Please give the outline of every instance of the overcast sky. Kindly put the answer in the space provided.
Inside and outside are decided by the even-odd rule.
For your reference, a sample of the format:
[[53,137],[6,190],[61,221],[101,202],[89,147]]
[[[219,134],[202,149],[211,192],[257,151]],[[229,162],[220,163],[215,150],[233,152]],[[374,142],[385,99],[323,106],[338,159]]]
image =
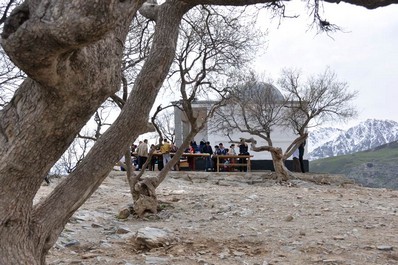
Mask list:
[[398,4],[373,10],[368,10],[364,8],[345,4],[324,4],[325,17],[330,22],[338,25],[345,31],[332,34],[333,39],[324,34],[317,35],[316,29],[309,29],[309,24],[313,21],[301,11],[304,4],[300,1],[294,1],[287,6],[287,14],[291,15],[300,14],[300,19],[284,19],[278,28],[278,20],[267,19],[265,15],[261,17],[265,27],[269,27],[268,47],[255,63],[257,71],[271,76],[274,80],[278,79],[282,68],[290,68],[301,69],[304,74],[309,75],[320,74],[329,66],[337,75],[338,80],[347,82],[350,89],[360,91],[354,103],[359,113],[359,117],[346,124],[342,124],[336,127],[347,128],[367,119],[388,119],[398,121]]

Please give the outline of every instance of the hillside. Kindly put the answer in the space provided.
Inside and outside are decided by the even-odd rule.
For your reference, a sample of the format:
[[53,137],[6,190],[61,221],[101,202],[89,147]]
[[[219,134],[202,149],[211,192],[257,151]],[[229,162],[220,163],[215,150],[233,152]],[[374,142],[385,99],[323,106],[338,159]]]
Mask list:
[[[132,201],[125,175],[121,172],[113,172],[92,196],[73,216],[54,247],[50,251],[47,261],[49,265],[68,265],[72,264],[89,265],[205,265],[261,265],[282,264],[295,265],[318,264],[359,265],[398,264],[398,242],[397,203],[398,191],[364,188],[350,184],[341,176],[297,174],[298,179],[287,185],[276,185],[272,173],[263,172],[249,173],[172,172],[157,190],[161,210],[156,214],[147,214],[143,220],[131,215],[126,219],[116,219],[118,212]],[[53,189],[58,180],[54,180],[49,186],[43,186],[36,199],[46,195]],[[145,232],[152,231],[152,237],[142,237]]]
[[398,189],[398,141],[396,141],[391,143],[382,145],[372,149],[347,155],[344,155],[311,161],[310,166],[311,172],[315,172],[337,174],[344,174],[349,178],[354,180],[359,184],[369,187],[380,187]]

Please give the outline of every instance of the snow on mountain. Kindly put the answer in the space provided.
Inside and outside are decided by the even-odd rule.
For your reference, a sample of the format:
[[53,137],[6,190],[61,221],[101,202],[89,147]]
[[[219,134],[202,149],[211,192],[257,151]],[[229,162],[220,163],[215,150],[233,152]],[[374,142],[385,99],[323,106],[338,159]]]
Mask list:
[[338,137],[342,132],[345,132],[343,130],[336,128],[328,127],[326,128],[321,128],[317,130],[310,132],[307,140],[308,152],[311,152],[317,148],[321,146],[327,142]]
[[369,119],[356,126],[352,127],[345,131],[334,128],[323,128],[314,132],[309,134],[308,145],[309,150],[308,157],[309,161],[333,156],[349,154],[370,149],[378,146],[398,140],[398,122],[390,120],[383,120]]

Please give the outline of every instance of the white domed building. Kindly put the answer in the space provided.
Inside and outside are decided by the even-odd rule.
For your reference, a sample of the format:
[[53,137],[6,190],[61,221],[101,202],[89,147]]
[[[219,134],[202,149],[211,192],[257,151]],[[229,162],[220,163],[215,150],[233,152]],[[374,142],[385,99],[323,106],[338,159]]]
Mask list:
[[[211,127],[214,121],[214,119],[209,119],[203,130],[198,133],[194,139],[199,146],[200,141],[209,141],[214,151],[214,146],[222,143],[227,149],[230,145],[230,138],[235,141],[239,141],[240,137],[245,139],[254,138],[257,142],[257,146],[268,146],[267,142],[263,139],[259,137],[251,135],[247,133],[235,132],[227,136],[222,130],[215,130]],[[257,83],[249,88],[251,89],[240,88],[238,92],[240,98],[246,98],[248,104],[256,104],[256,101],[263,100],[268,100],[272,101],[276,104],[292,104],[292,102],[287,103],[283,95],[274,85],[266,83]],[[271,137],[274,147],[280,147],[283,151],[298,137],[291,129],[287,129],[281,126],[273,126]],[[179,147],[183,141],[184,137],[188,134],[190,127],[189,122],[182,111],[176,107],[174,109],[175,133],[176,131],[175,142]],[[250,150],[250,143],[249,146],[249,151],[252,156],[252,170],[273,170],[273,165],[270,153],[266,151],[260,152],[255,152]],[[218,101],[197,100],[192,103],[193,109],[197,112],[199,121],[201,116],[206,117],[211,106]],[[290,169],[290,161],[286,161],[286,166]],[[306,161],[306,166],[308,171],[308,161]],[[235,150],[238,152],[237,144]]]

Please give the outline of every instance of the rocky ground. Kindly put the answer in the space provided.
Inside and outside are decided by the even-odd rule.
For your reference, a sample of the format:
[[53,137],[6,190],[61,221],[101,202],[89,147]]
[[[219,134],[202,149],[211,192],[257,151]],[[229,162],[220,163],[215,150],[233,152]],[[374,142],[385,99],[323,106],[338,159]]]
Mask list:
[[[364,188],[348,183],[342,176],[299,174],[297,179],[286,185],[281,185],[272,180],[272,174],[265,172],[243,174],[238,173],[174,172],[158,189],[161,210],[156,214],[147,214],[142,220],[132,214],[126,219],[117,219],[119,212],[132,201],[126,178],[122,172],[112,172],[96,192],[71,219],[55,246],[51,249],[47,260],[48,264],[174,264],[219,264],[223,265],[244,264],[386,264],[398,264],[398,191]],[[54,179],[49,186],[43,186],[36,199],[37,200],[49,193],[60,179]]]

